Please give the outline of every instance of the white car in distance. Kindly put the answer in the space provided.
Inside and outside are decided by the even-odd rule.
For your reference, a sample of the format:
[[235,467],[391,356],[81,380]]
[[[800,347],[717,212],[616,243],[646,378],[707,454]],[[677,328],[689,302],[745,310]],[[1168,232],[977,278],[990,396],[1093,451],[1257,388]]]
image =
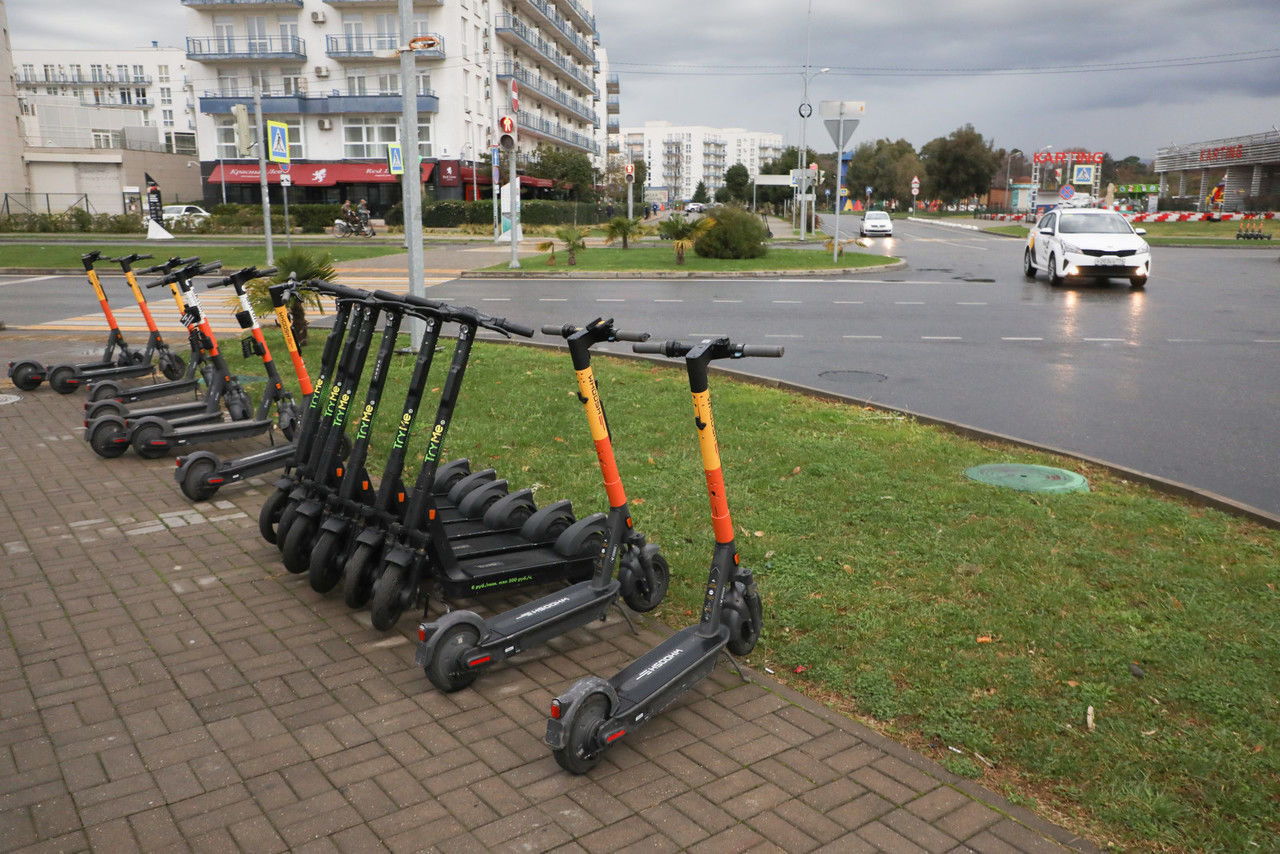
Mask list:
[[860,228],[860,236],[866,237],[875,236],[893,237],[893,223],[888,213],[881,211],[869,211],[864,214]]
[[1058,286],[1068,279],[1094,279],[1127,278],[1132,288],[1142,288],[1146,285],[1151,265],[1150,247],[1142,237],[1145,229],[1134,229],[1124,217],[1111,210],[1087,208],[1055,208],[1045,213],[1029,231],[1027,244],[1024,250],[1024,275],[1032,280],[1040,270],[1047,272],[1051,285]]

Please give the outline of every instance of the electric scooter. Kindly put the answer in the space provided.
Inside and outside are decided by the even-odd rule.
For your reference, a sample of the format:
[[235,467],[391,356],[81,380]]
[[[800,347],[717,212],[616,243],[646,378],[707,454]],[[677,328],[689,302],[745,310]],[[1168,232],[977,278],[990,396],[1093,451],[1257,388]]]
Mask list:
[[694,407],[695,420],[711,508],[715,544],[699,623],[680,630],[608,679],[588,675],[552,701],[545,739],[560,767],[578,775],[597,765],[607,748],[656,715],[711,672],[720,653],[727,648],[732,655],[745,656],[754,648],[762,629],[762,608],[752,573],[740,565],[729,510],[709,394],[708,369],[711,360],[759,356],[781,357],[784,348],[735,344],[727,338],[713,338],[693,344],[670,341],[632,345],[635,352],[684,358]]
[[[193,501],[209,500],[223,484],[237,482],[248,477],[285,466],[296,453],[297,441],[272,446],[252,454],[225,461],[212,451],[200,450],[177,458],[175,478],[184,494]],[[292,277],[287,281],[269,286],[268,290],[277,319],[297,376],[302,397],[308,403],[303,415],[304,424],[314,407],[312,397],[314,389],[292,332],[287,302],[300,285]],[[319,382],[322,386],[336,359],[336,346],[331,359],[327,364],[322,356],[322,372]],[[335,343],[341,339],[350,311],[348,302],[340,311],[342,319]]]
[[[290,392],[284,386],[248,297],[246,285],[249,281],[274,274],[275,268],[261,269],[250,267],[206,286],[211,289],[229,286],[234,289],[240,309],[235,315],[238,323],[248,336],[242,339],[242,355],[246,358],[252,355],[260,356],[267,375],[267,384],[253,417],[203,422],[188,421],[183,423],[154,416],[137,420],[131,427],[130,443],[137,454],[150,460],[165,455],[178,447],[243,438],[278,429],[287,440],[294,438],[302,413]],[[229,383],[238,382],[228,373],[224,380]],[[275,409],[275,418],[270,417],[273,405]]]
[[277,544],[277,526],[293,489],[303,477],[312,455],[323,440],[321,428],[326,412],[336,401],[342,382],[340,373],[347,361],[344,357],[340,363],[344,341],[350,347],[363,321],[361,314],[353,311],[363,300],[366,292],[316,279],[307,282],[303,287],[333,296],[336,304],[334,322],[326,338],[320,361],[320,372],[291,452],[285,461],[285,471],[275,484],[276,489],[268,496],[259,513],[259,530],[266,542]]
[[[529,517],[517,532],[484,534],[459,540],[451,537],[431,487],[460,388],[477,326],[463,322],[459,331],[449,375],[442,389],[440,407],[417,480],[405,504],[403,520],[390,524],[381,547],[355,552],[344,568],[344,599],[353,605],[352,590],[371,597],[371,620],[374,628],[385,631],[391,627],[431,581],[445,601],[524,585],[562,580],[579,581],[591,576],[607,535],[605,514],[599,513],[574,521],[567,501],[548,506]],[[504,320],[493,322],[501,331],[532,336],[533,330]],[[383,556],[377,565],[370,560],[380,550]]]
[[[189,360],[182,376],[167,382],[128,386],[123,380],[111,378],[95,378],[88,385],[88,399],[84,405],[86,421],[111,411],[124,415],[130,403],[188,392],[196,392],[201,381],[207,384],[209,372],[198,327],[187,323]],[[144,275],[160,274],[169,288],[177,306],[179,317],[186,320],[186,306],[173,272],[199,262],[197,257],[183,259],[175,257],[163,263],[140,271]]]
[[[104,351],[99,361],[74,364],[62,364],[46,369],[39,361],[27,359],[9,363],[8,374],[18,388],[27,391],[36,389],[47,377],[51,387],[63,394],[72,393],[91,372],[113,370],[118,371],[117,376],[143,376],[155,371],[150,361],[155,340],[150,341],[146,353],[131,348],[124,339],[94,266],[104,255],[100,249],[81,255],[82,264],[109,326],[109,331]],[[145,301],[130,270],[126,267],[126,277],[145,313]],[[133,256],[135,260],[151,256]]]
[[649,334],[616,331],[611,320],[596,319],[583,328],[544,326],[543,333],[566,337],[577,377],[579,391],[593,439],[610,506],[606,524],[607,537],[591,578],[554,592],[487,620],[470,610],[453,610],[437,620],[419,625],[419,645],[415,658],[433,685],[448,693],[471,685],[484,670],[524,650],[546,642],[604,616],[620,594],[632,611],[649,612],[661,602],[669,582],[669,567],[656,546],[647,544],[644,536],[635,530],[612,449],[612,438],[590,362],[590,346],[600,342],[645,341]]

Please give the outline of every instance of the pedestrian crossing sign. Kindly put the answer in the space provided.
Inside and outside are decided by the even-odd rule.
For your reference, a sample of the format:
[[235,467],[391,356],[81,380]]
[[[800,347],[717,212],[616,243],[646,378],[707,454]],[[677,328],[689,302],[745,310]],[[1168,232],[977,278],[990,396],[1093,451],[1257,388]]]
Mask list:
[[404,168],[402,148],[399,143],[389,143],[387,146],[387,154],[388,168],[391,175],[402,175],[404,172]]
[[1092,184],[1094,180],[1094,166],[1090,164],[1075,164],[1073,167],[1073,173],[1072,184]]
[[290,163],[290,159],[288,139],[288,128],[286,122],[266,121],[269,145],[269,161],[286,164]]

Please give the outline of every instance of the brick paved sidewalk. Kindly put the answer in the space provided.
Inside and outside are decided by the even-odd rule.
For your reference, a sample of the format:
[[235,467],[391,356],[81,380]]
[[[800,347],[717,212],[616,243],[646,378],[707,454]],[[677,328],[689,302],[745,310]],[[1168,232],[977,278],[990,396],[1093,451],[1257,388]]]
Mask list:
[[[585,778],[561,772],[542,741],[549,699],[584,673],[610,673],[661,638],[663,627],[642,619],[636,636],[616,614],[491,673],[470,690],[443,696],[413,667],[412,619],[384,636],[335,598],[316,595],[303,577],[289,575],[255,528],[264,482],[227,488],[212,501],[191,506],[175,486],[172,460],[98,459],[80,439],[81,396],[63,397],[43,388],[0,407],[0,505],[0,617],[0,850],[492,851],[1022,851],[1095,850],[1092,846],[762,676],[744,684],[728,665],[623,744]],[[0,359],[73,350],[70,340],[0,337]],[[5,379],[0,394],[16,393]]]

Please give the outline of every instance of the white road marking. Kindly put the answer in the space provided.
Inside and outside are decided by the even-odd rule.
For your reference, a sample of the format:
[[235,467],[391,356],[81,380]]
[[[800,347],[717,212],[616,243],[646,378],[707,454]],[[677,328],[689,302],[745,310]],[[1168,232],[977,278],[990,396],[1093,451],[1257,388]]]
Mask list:
[[1082,339],[1086,342],[1121,342],[1125,340],[1121,338],[1101,337],[1086,337]]
[[1254,339],[1252,343],[1263,344],[1280,344],[1280,339]]
[[1181,338],[1173,338],[1169,339],[1166,339],[1167,343],[1203,343],[1205,339]]
[[803,301],[797,300],[772,300],[772,303],[777,304],[803,304]]
[[956,341],[963,339],[959,336],[921,336],[921,340],[942,341]]
[[546,302],[568,302],[567,298],[539,298],[539,301]]
[[45,281],[52,279],[59,278],[59,276],[53,275],[44,275],[41,276],[22,278],[10,281],[6,281],[0,282],[0,286],[4,286],[38,282]]
[[834,300],[833,304],[841,305],[839,304],[847,305],[860,305],[864,304],[864,301],[840,300]]
[[883,337],[879,335],[843,335],[842,337],[846,339],[860,339],[871,340],[880,339]]
[[653,302],[658,303],[681,303],[685,301],[682,299],[675,299],[668,298],[664,299],[654,299]]

